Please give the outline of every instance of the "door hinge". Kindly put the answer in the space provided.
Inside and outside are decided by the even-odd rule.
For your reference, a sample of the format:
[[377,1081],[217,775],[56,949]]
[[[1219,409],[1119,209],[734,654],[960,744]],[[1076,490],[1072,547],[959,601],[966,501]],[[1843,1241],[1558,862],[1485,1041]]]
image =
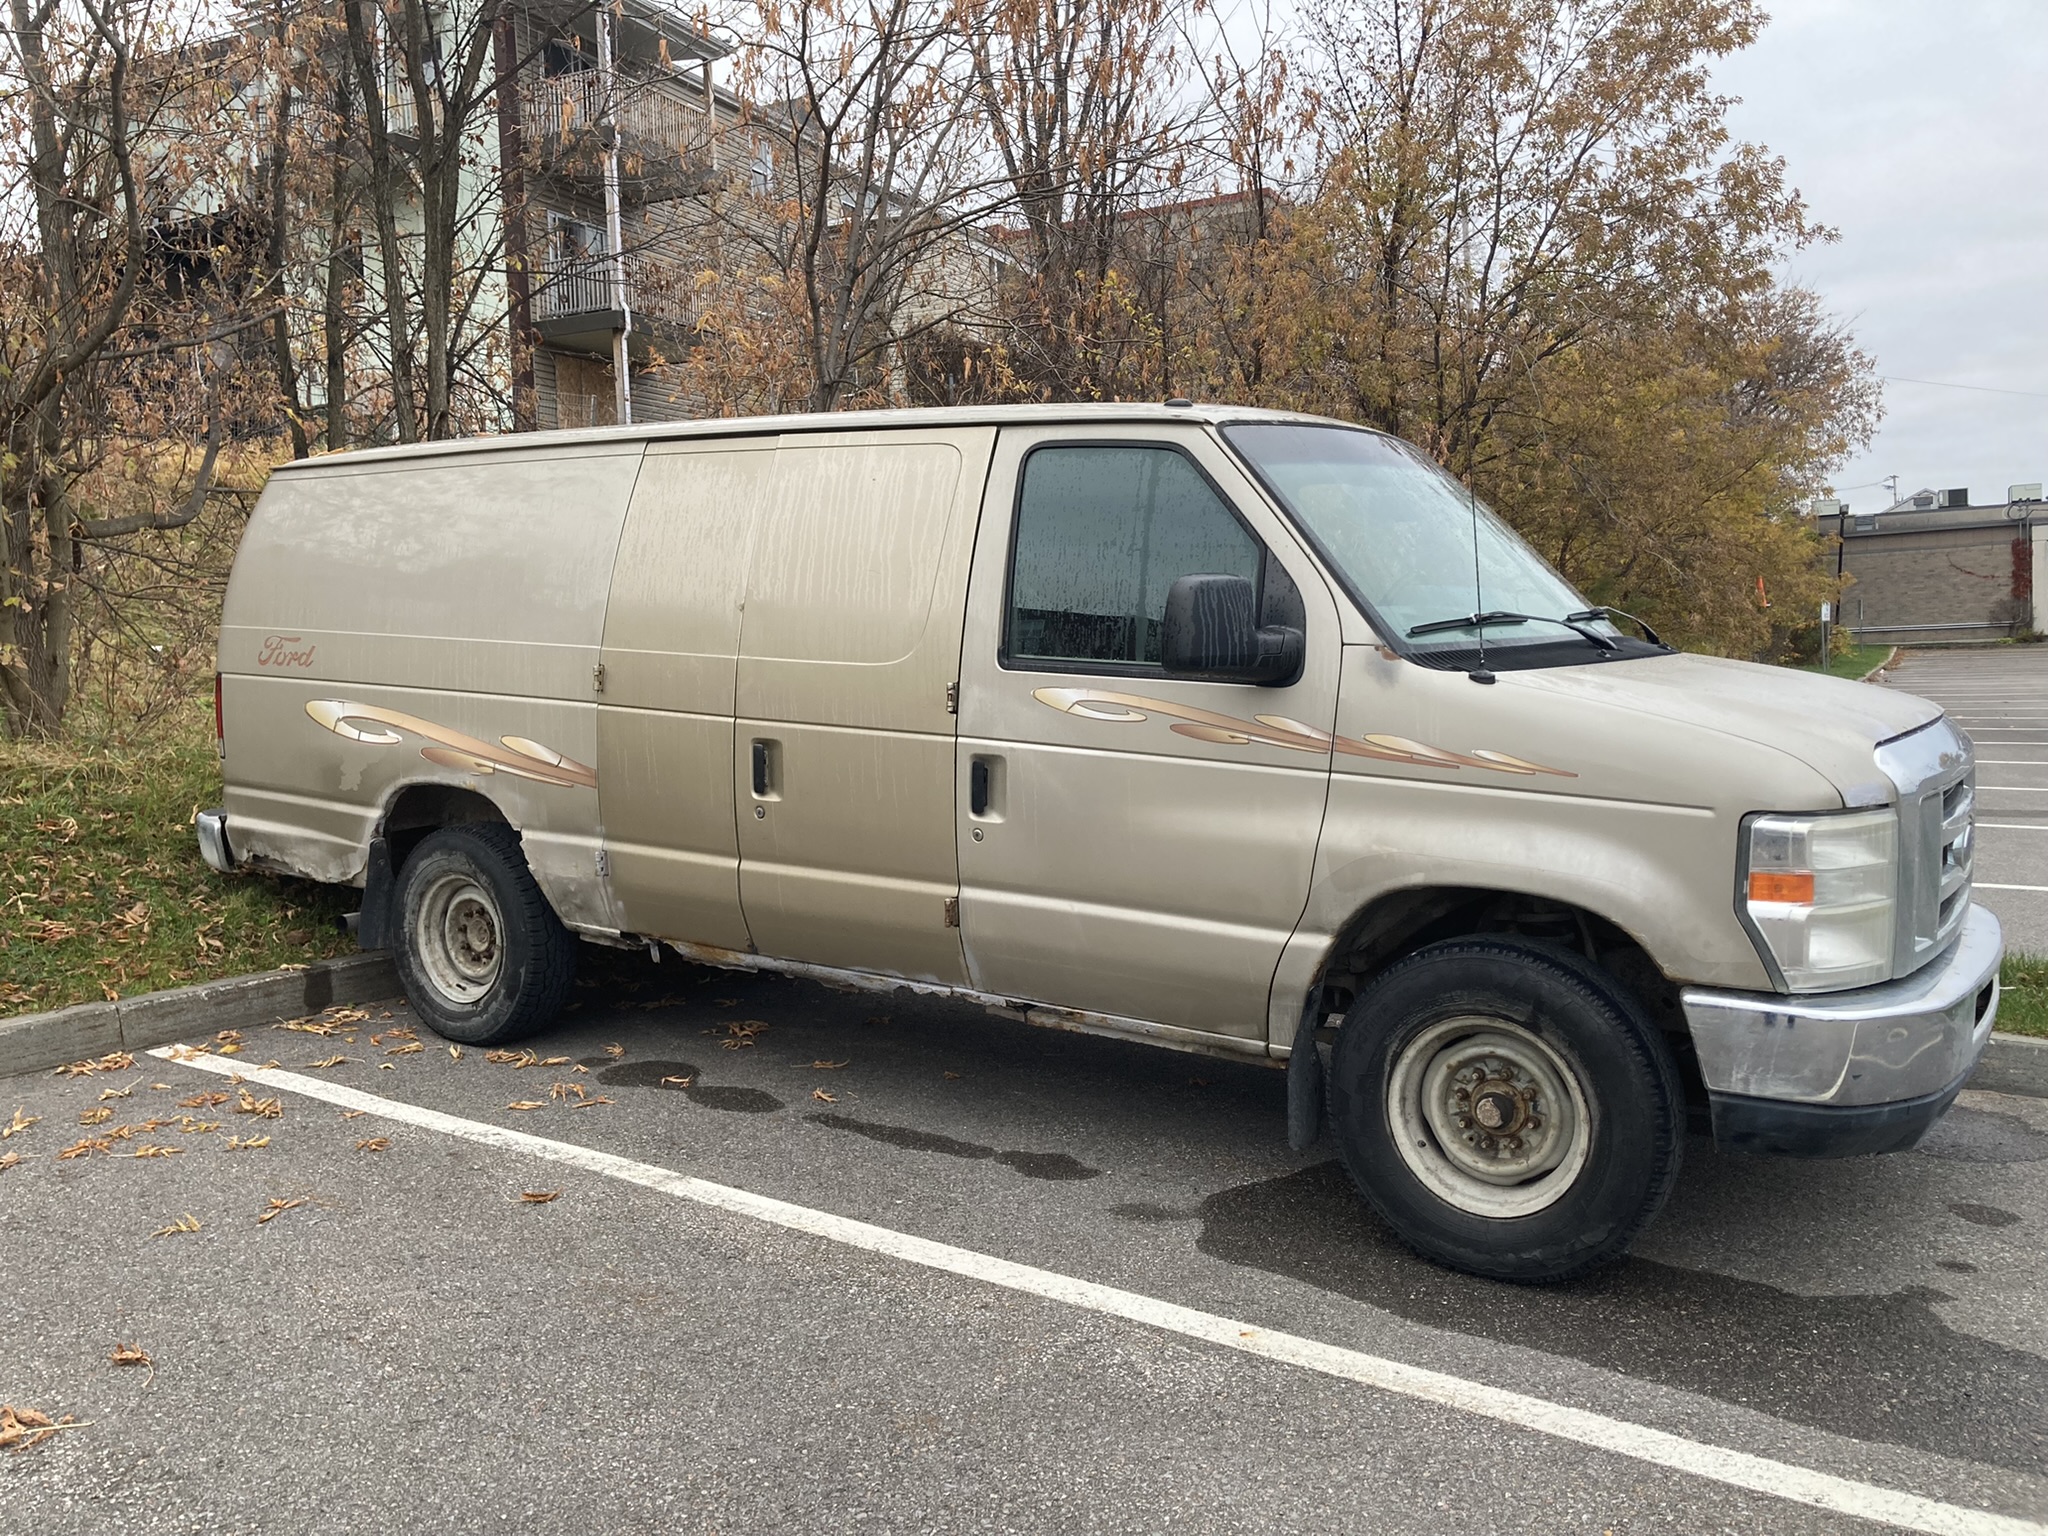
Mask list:
[[958,897],[948,897],[943,900],[944,926],[956,929],[960,927],[959,902]]
[[605,665],[601,662],[593,667],[593,691],[600,694],[605,691],[606,669]]
[[946,710],[948,714],[958,715],[959,693],[959,683],[955,681],[947,685],[946,692]]
[[595,851],[595,869],[597,877],[602,879],[609,878],[611,872],[609,862],[608,850],[599,846]]

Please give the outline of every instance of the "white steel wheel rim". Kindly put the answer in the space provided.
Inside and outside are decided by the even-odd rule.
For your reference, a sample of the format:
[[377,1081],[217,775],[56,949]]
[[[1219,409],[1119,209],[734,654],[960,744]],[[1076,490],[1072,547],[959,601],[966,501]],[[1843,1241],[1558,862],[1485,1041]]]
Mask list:
[[1582,1173],[1590,1151],[1591,1126],[1586,1097],[1573,1067],[1542,1038],[1519,1024],[1498,1017],[1468,1016],[1442,1021],[1420,1032],[1402,1048],[1389,1073],[1386,1108],[1390,1134],[1406,1167],[1428,1190],[1462,1212],[1495,1219],[1521,1218],[1545,1209],[1564,1196]]
[[491,990],[502,971],[504,958],[504,925],[498,905],[487,887],[466,874],[452,872],[435,878],[423,892],[414,926],[415,952],[429,982],[446,1000],[459,1005],[473,1005]]

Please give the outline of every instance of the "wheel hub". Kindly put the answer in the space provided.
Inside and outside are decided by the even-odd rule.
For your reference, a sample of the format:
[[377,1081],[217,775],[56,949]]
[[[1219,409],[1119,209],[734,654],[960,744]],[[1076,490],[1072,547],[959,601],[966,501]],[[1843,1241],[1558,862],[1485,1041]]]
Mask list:
[[1463,1210],[1491,1216],[1526,1215],[1559,1199],[1585,1162],[1590,1133],[1584,1098],[1571,1067],[1547,1042],[1523,1025],[1500,1019],[1470,1018],[1445,1021],[1422,1031],[1401,1050],[1388,1077],[1389,1118],[1404,1162],[1432,1190]]
[[451,1003],[474,1006],[496,983],[504,963],[503,928],[497,905],[486,886],[465,874],[453,871],[433,879],[423,891],[411,927],[414,949],[427,981]]

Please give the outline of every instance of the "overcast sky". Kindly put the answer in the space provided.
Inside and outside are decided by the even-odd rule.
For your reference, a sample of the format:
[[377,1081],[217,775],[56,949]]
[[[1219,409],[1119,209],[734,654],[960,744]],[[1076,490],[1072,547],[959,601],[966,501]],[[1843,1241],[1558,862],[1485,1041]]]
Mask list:
[[[1819,220],[1839,230],[1840,241],[1796,255],[1789,274],[1819,291],[1884,374],[1886,414],[1873,443],[1841,469],[1836,490],[1859,510],[1885,506],[1881,478],[1897,473],[1902,496],[1920,488],[1969,487],[1973,502],[2003,501],[2008,484],[2048,480],[2048,2],[2020,0],[1775,0],[1772,21],[1755,47],[1725,63],[1716,76],[1720,90],[1744,99],[1730,114],[1733,132],[1781,154]],[[1980,387],[1944,388],[1905,379]]]

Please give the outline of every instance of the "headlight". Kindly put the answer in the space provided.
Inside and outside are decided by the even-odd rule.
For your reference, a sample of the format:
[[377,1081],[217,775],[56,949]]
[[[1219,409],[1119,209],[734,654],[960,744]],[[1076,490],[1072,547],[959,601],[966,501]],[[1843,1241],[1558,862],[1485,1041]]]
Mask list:
[[1844,815],[1756,816],[1747,821],[1748,855],[1744,899],[1751,926],[1775,962],[1788,989],[1797,992],[1836,990],[1890,979],[1896,921],[1897,823],[1893,809]]

